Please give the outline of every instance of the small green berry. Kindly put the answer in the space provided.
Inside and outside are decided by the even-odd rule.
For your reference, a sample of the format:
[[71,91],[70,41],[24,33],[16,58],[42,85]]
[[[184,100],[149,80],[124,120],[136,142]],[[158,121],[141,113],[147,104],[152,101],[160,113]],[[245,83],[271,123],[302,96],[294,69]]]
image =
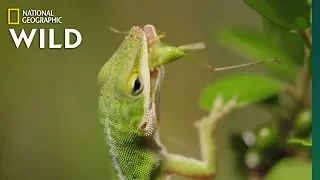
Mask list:
[[300,112],[297,116],[294,122],[294,130],[297,134],[300,137],[304,137],[309,135],[312,131],[312,114],[311,110],[305,110],[301,112]]
[[278,132],[276,127],[271,125],[266,125],[268,126],[262,127],[262,128],[258,130],[256,137],[256,146],[259,150],[264,151],[271,148],[275,147],[278,143],[280,139]]

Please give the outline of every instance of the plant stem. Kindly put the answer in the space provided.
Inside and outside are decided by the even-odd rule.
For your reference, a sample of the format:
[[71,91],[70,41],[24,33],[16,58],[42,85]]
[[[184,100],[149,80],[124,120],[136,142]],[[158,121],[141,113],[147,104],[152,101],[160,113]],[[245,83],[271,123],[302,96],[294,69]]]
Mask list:
[[307,31],[300,32],[299,34],[305,43],[306,47],[304,61],[303,66],[303,70],[301,80],[301,92],[300,90],[301,95],[301,99],[307,108],[309,108],[312,106],[311,97],[310,99],[311,87],[311,74],[309,70],[310,67],[309,67],[311,59],[310,57],[312,49],[312,40],[310,36]]
[[304,31],[299,33],[300,37],[302,38],[305,43],[307,47],[311,52],[312,48],[312,39],[307,31],[307,30]]

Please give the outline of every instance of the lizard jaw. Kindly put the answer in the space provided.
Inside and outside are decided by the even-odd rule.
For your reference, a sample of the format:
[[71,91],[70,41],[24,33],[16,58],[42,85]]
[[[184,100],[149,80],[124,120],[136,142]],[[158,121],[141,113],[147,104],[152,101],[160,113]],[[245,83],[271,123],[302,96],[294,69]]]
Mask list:
[[[158,109],[156,108],[157,102],[155,102],[151,100],[149,103],[149,107],[144,114],[143,119],[139,127],[140,130],[144,131],[146,137],[147,136],[151,136],[155,133],[158,128],[159,123],[158,118]],[[159,79],[161,82],[162,77],[161,72],[162,74],[162,71],[158,71],[157,67],[154,71],[150,71],[150,84],[157,87],[151,87],[152,91],[157,91],[159,87],[157,83],[154,82],[159,82]],[[156,93],[151,93],[151,99],[156,99],[153,97],[155,94]]]
[[[139,124],[139,129],[143,131],[145,134],[145,136],[153,136],[157,129],[158,129],[159,121],[158,122],[159,114],[159,102],[158,104],[159,99],[157,99],[157,93],[159,93],[160,84],[163,78],[163,68],[158,67],[154,67],[156,68],[152,69],[149,70],[150,78],[150,97],[149,108],[147,108],[145,113],[144,114],[143,119],[140,125]],[[155,29],[152,25],[146,25],[141,29],[144,31],[146,38],[148,42],[147,47],[148,45],[148,49],[156,43],[159,43],[159,41],[153,41],[155,42],[149,41],[157,37],[157,33]],[[161,69],[160,71],[158,70]]]
[[147,136],[153,136],[157,129],[157,125],[158,126],[156,122],[157,121],[155,121],[151,118],[149,119],[147,119],[142,122],[140,126],[140,129],[144,131],[146,137]]
[[158,123],[156,115],[155,110],[154,104],[150,102],[150,107],[145,113],[143,117],[143,121],[141,123],[139,127],[140,130],[144,131],[146,137],[147,136],[153,136],[156,131],[158,127]]

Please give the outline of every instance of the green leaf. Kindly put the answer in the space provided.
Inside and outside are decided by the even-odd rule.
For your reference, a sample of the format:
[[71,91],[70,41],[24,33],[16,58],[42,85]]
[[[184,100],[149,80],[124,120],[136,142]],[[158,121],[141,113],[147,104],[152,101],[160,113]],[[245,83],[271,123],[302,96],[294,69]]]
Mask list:
[[288,143],[294,145],[296,145],[304,147],[312,147],[312,142],[310,141],[305,140],[296,138],[292,138],[288,140]]
[[268,19],[274,23],[286,29],[291,31],[300,32],[305,30],[310,27],[311,23],[311,8],[309,0],[244,0],[250,7],[258,12],[262,16]]
[[238,96],[238,107],[242,107],[249,104],[254,103],[261,101],[281,92],[283,89],[282,83],[279,81],[269,76],[249,73],[247,74],[237,74],[231,75],[212,84],[205,89],[202,95],[200,102],[200,106],[206,110],[210,110],[212,106],[213,101],[215,100],[218,95],[223,95],[224,100],[226,101],[230,100],[233,96]]
[[280,77],[285,79],[290,80],[294,79],[297,71],[297,66],[289,56],[274,42],[268,36],[263,33],[254,30],[246,29],[235,28],[231,29],[224,29],[220,31],[216,35],[216,40],[221,44],[226,46],[236,52],[244,56],[249,58],[254,61],[259,61],[268,59],[275,58],[281,61],[281,64],[275,63],[266,63],[264,64],[271,72]]
[[292,158],[286,158],[284,159],[283,159],[275,165],[272,168],[265,177],[266,180],[311,180],[312,178],[312,165],[311,161],[307,162],[304,160]]
[[263,18],[262,21],[262,26],[265,32],[282,50],[296,63],[300,65],[303,63],[304,55],[304,42],[299,35],[300,34],[290,32],[268,20],[268,19]]

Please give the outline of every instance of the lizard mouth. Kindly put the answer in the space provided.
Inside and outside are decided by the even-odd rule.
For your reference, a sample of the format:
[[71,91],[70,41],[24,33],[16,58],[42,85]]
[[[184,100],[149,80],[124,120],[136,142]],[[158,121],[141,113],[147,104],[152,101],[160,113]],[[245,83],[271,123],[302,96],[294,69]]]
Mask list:
[[[150,74],[150,98],[149,107],[145,113],[143,119],[144,119],[142,123],[139,125],[140,129],[144,131],[146,136],[152,136],[158,128],[159,122],[159,92],[160,84],[163,78],[163,67],[161,66],[159,67],[155,67],[152,71],[151,68],[149,72]],[[146,36],[148,42],[147,47],[148,45],[148,49],[152,46],[153,46],[155,42],[151,43],[150,40],[154,39],[157,35],[155,31],[153,26],[149,25],[147,25],[141,30],[143,30]]]

